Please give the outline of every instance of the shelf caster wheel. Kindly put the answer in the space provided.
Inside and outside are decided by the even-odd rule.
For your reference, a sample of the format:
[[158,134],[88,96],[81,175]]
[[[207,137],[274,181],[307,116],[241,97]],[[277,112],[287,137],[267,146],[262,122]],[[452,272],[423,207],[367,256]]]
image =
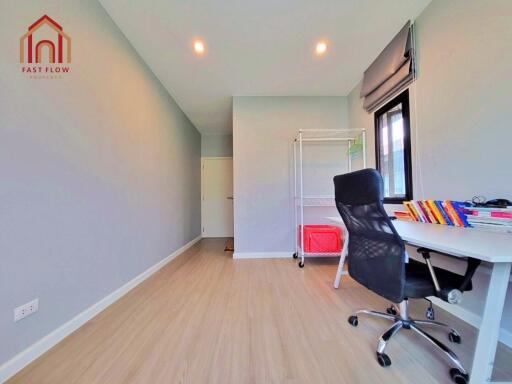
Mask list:
[[293,256],[294,259],[297,259],[298,257],[298,253],[294,253]]
[[389,314],[395,316],[398,314],[396,308],[393,306],[391,306],[386,309],[387,314]]
[[348,319],[349,324],[350,324],[355,327],[359,326],[358,325],[358,317],[356,316],[350,316]]
[[298,264],[299,268],[304,268],[304,262],[302,261],[301,260]]
[[449,340],[453,343],[460,344],[461,342],[461,336],[457,333],[453,331],[451,331],[448,335]]
[[453,369],[450,369],[450,375],[452,379],[452,381],[456,383],[457,384],[467,384],[469,381],[469,375],[467,374],[462,373],[459,369],[455,368],[451,368]]
[[391,365],[391,360],[387,354],[383,353],[377,353],[377,360],[380,366],[381,365],[383,367],[387,367]]

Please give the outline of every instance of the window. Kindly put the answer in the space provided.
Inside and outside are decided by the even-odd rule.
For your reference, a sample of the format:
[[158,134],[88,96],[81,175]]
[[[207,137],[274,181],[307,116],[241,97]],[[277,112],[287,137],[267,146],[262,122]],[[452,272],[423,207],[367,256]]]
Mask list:
[[411,155],[411,147],[409,117],[409,97],[408,90],[406,90],[381,108],[375,112],[376,156],[376,161],[377,169],[381,172],[384,182],[384,203],[400,203],[406,200],[412,199],[412,178]]

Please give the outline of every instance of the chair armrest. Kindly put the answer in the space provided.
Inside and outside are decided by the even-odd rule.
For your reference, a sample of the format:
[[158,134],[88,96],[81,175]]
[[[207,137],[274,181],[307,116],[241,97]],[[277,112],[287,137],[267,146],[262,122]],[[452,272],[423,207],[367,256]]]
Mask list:
[[427,265],[434,285],[435,289],[438,294],[441,292],[441,288],[439,283],[434,269],[430,260],[430,254],[431,250],[423,247],[417,248],[417,252],[421,254],[423,257]]
[[436,296],[449,303],[456,304],[460,302],[462,293],[465,291],[470,283],[473,276],[481,262],[480,260],[472,258],[467,258],[467,267],[461,283],[458,287],[441,287],[437,278],[434,267],[432,265],[430,258],[430,252],[434,252],[431,250],[420,246],[416,251],[421,254],[425,260],[432,278],[436,293]]
[[474,274],[475,274],[476,270],[481,263],[481,260],[476,259],[472,258],[468,258],[467,261],[467,266],[463,281],[459,288],[463,293],[467,288],[467,287],[470,283]]

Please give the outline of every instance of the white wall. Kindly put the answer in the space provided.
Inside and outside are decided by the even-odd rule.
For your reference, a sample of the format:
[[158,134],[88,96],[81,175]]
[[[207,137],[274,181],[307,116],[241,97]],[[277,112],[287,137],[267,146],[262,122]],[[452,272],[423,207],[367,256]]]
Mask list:
[[[512,2],[505,0],[494,0],[485,4],[478,0],[462,0],[450,1],[434,0],[416,20],[418,63],[418,78],[410,90],[414,198],[467,200],[476,195],[483,195],[489,198],[502,197],[512,199],[512,152],[510,148],[512,137],[510,113],[512,101],[510,88],[512,83],[512,22]],[[369,159],[375,164],[373,115],[364,111],[359,97],[360,83],[348,96],[349,121],[352,125],[366,127],[369,131]],[[475,279],[475,290],[464,295],[462,307],[473,317],[481,313],[489,272],[483,267]],[[502,322],[507,331],[502,332],[502,339],[512,346],[512,287],[507,298],[507,309]],[[457,269],[462,268],[443,258],[436,261]]]
[[[347,97],[235,97],[233,103],[233,138],[234,160],[235,255],[242,256],[261,252],[267,255],[289,255],[293,253],[295,235],[293,201],[293,140],[299,129],[333,129],[348,128]],[[314,163],[323,162],[330,171],[326,174],[317,175],[318,183],[312,182],[306,187],[312,193],[333,195],[332,177],[338,166],[342,172],[346,152],[341,149],[325,147],[310,148],[309,160]],[[328,153],[326,157],[315,157],[315,152]],[[316,216],[321,217],[326,213],[318,212]],[[309,173],[315,174],[314,166]]]
[[231,134],[227,135],[223,134],[201,134],[201,157],[232,157],[233,153],[233,137]]
[[[0,6],[0,197],[0,365],[167,256],[200,234],[200,135],[134,50],[97,1],[2,1]],[[19,59],[19,39],[29,25],[46,13],[61,23],[73,40],[72,72],[58,80],[34,80],[21,73]],[[39,312],[17,323],[13,323],[13,308],[39,297]]]

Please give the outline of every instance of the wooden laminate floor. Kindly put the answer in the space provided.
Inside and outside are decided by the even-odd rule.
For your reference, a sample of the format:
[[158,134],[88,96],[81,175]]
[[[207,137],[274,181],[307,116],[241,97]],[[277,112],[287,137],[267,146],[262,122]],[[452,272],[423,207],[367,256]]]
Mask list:
[[[419,337],[405,329],[389,343],[387,351],[394,363],[388,369],[380,368],[375,359],[375,349],[378,336],[390,325],[384,320],[361,318],[358,328],[351,327],[346,320],[353,310],[363,307],[384,310],[387,302],[345,277],[339,290],[332,289],[332,281],[336,271],[335,259],[310,260],[302,271],[293,259],[233,260],[231,252],[224,252],[226,239],[206,239],[187,251],[12,378],[9,383],[65,384],[78,383],[223,383],[394,383],[450,383],[446,361]],[[476,330],[441,310],[437,310],[438,320],[448,322],[460,329],[463,339],[462,345],[451,345],[466,366],[470,365]],[[512,352],[500,344],[494,378],[502,380],[512,380]],[[419,300],[410,306],[418,316],[424,315],[425,303]],[[431,334],[448,343],[446,334],[432,328]]]

